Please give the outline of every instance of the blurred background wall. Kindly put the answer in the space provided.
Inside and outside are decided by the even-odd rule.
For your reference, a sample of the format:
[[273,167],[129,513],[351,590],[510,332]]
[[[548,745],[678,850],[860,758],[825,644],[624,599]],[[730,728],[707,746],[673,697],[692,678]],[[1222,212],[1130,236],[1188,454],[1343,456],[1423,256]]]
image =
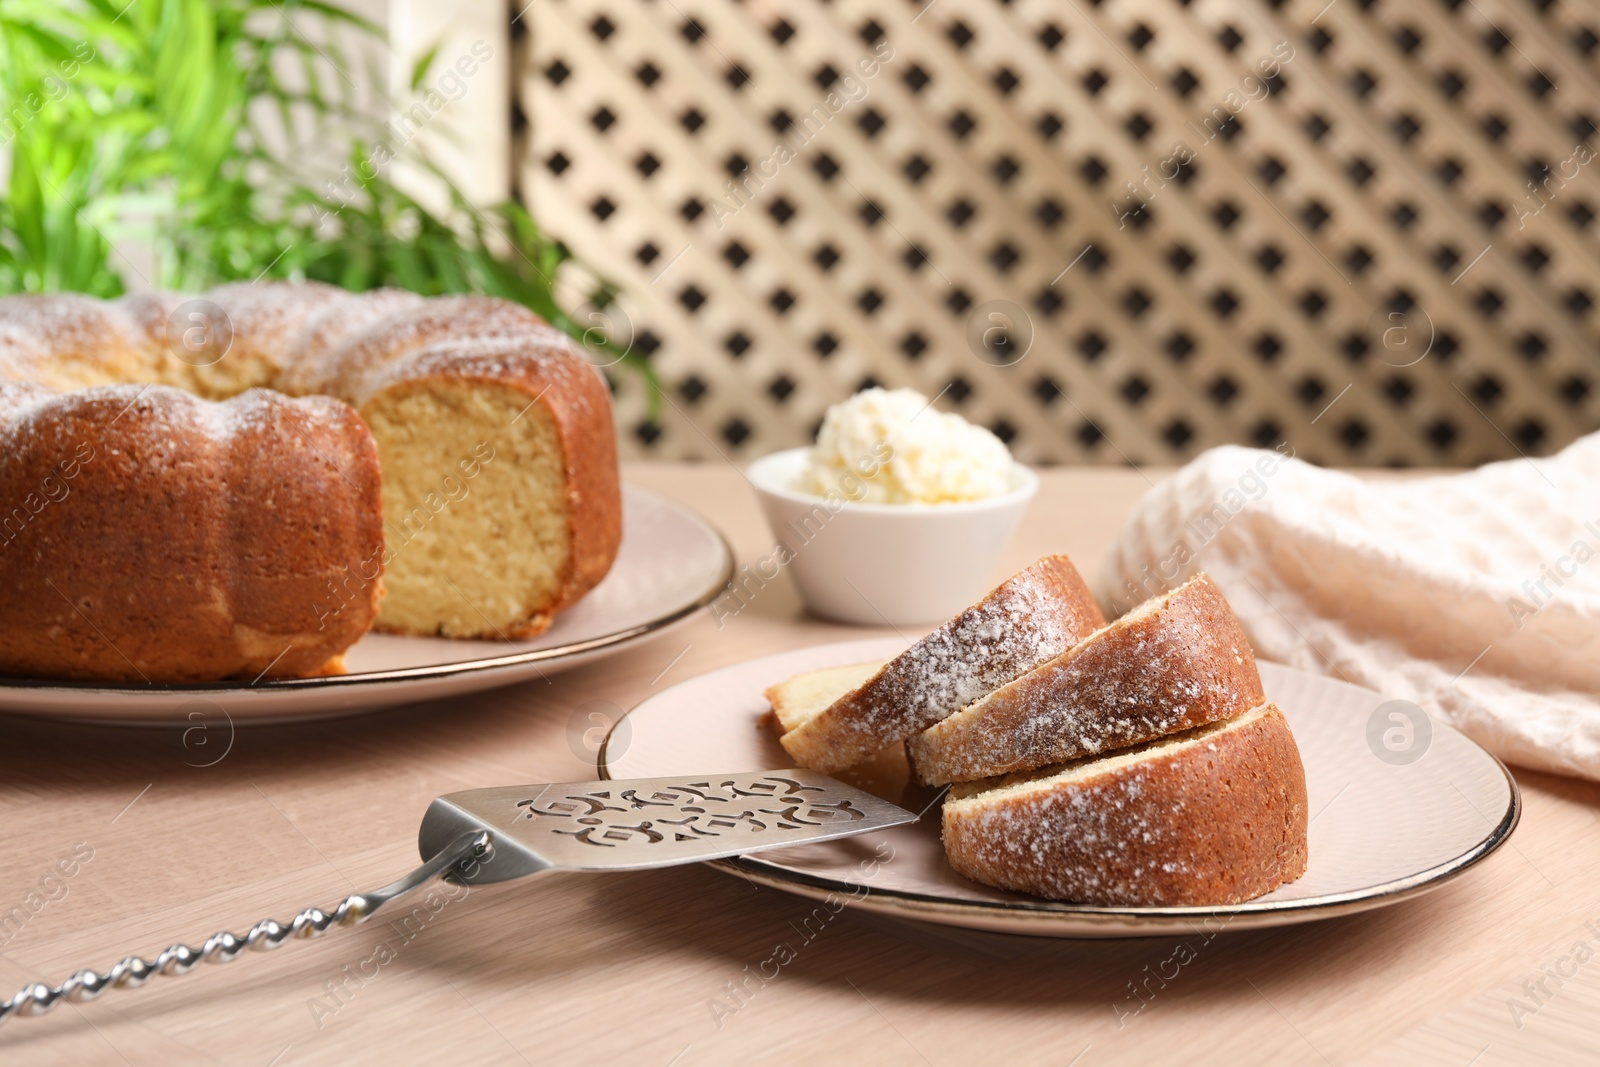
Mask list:
[[545,226],[624,291],[604,325],[653,362],[669,389],[661,419],[648,418],[643,389],[623,388],[619,400],[625,452],[665,457],[746,457],[809,440],[826,406],[865,385],[912,386],[1000,434],[1028,462],[1172,463],[1222,442],[1287,445],[1314,462],[1345,465],[1449,465],[1548,452],[1596,426],[1597,185],[1590,144],[1600,118],[1600,10],[1571,0],[708,0],[540,0],[515,15],[514,188]]

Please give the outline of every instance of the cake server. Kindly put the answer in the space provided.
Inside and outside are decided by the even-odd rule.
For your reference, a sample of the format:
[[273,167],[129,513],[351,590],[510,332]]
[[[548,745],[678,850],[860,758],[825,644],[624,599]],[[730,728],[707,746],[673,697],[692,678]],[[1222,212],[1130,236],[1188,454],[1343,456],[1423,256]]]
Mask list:
[[426,861],[410,874],[378,890],[347,896],[330,911],[308,907],[285,925],[269,919],[255,924],[245,936],[217,932],[198,949],[179,943],[150,959],[126,957],[104,974],[82,969],[56,987],[31,983],[0,1006],[0,1025],[13,1016],[41,1015],[60,1001],[89,1002],[110,988],[136,988],[153,976],[185,974],[201,962],[227,962],[247,949],[272,950],[292,938],[316,938],[332,927],[360,925],[442,877],[466,884],[485,884],[559,871],[620,871],[679,865],[852,836],[916,821],[919,816],[813,770],[793,769],[754,774],[710,775],[485,788],[453,793],[437,798],[425,813],[419,833],[419,850]]

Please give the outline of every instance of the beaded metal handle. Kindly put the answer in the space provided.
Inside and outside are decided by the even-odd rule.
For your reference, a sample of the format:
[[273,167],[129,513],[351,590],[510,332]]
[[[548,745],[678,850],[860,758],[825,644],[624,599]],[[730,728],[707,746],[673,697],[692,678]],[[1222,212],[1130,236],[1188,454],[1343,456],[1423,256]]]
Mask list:
[[92,1000],[111,988],[138,988],[154,975],[183,975],[202,962],[229,962],[247,949],[268,950],[278,947],[290,938],[315,939],[333,926],[357,925],[368,920],[382,907],[421,888],[457,868],[468,868],[490,856],[492,836],[488,831],[477,830],[461,833],[451,844],[407,876],[377,891],[352,895],[341,901],[331,913],[313,907],[300,911],[287,926],[270,919],[258,923],[242,938],[228,932],[215,933],[199,950],[177,943],[159,954],[153,962],[137,956],[126,957],[104,974],[82,969],[54,988],[41,983],[27,985],[7,1002],[0,1002],[0,1025],[13,1016],[42,1015],[62,1000],[76,1003]]

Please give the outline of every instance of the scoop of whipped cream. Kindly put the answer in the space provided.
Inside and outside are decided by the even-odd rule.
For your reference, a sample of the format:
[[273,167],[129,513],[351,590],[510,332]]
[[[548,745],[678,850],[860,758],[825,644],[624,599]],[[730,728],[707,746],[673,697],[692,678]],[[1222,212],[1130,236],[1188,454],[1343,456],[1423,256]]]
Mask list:
[[872,387],[830,407],[799,479],[799,490],[822,496],[834,491],[853,501],[873,503],[937,503],[979,500],[1005,493],[1010,487],[1011,455],[1003,442],[987,429],[973,425],[959,415],[936,411],[927,397],[910,388],[890,390]]

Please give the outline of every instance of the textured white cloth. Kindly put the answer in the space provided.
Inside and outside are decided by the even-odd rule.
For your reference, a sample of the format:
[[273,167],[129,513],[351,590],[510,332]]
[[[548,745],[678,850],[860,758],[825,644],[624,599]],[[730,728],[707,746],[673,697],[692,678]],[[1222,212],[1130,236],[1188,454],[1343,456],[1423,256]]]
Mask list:
[[1277,453],[1229,446],[1208,451],[1149,492],[1133,511],[1099,578],[1097,593],[1116,614],[1204,569],[1228,597],[1262,658],[1332,675],[1417,704],[1466,733],[1503,759],[1522,766],[1600,779],[1600,438],[1599,434],[1581,439],[1551,458],[1496,463],[1467,473],[1424,478],[1363,478],[1317,468]]

